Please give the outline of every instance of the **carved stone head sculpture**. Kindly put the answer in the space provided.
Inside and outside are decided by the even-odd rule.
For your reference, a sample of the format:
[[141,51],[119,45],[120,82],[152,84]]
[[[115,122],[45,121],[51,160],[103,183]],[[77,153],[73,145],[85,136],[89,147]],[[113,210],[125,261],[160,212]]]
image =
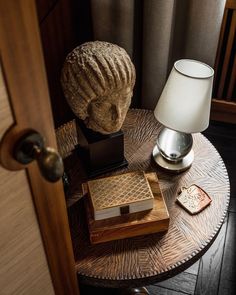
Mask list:
[[99,41],[95,41],[82,44],[73,50],[66,58],[62,71],[61,81],[63,90],[66,98],[72,110],[76,116],[83,120],[87,127],[103,134],[108,134],[120,130],[131,102],[131,98],[133,94],[133,89],[135,82],[135,68],[130,58],[124,49],[114,44]]

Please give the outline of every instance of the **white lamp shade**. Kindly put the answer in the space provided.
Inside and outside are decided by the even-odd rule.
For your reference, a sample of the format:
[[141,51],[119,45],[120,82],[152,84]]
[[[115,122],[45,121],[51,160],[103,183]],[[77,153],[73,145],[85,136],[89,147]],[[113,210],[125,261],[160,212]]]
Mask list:
[[183,59],[176,62],[175,63],[160,97],[154,112],[155,117],[160,123],[169,128],[178,131],[186,133],[191,133],[200,132],[204,130],[208,127],[209,123],[212,90],[214,71],[211,67],[198,61],[187,59]]

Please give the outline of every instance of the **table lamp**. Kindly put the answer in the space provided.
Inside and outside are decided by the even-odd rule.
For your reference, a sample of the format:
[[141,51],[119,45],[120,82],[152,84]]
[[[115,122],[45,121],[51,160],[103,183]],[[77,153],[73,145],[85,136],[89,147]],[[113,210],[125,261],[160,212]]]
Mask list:
[[154,111],[154,116],[163,126],[158,136],[156,144],[153,150],[153,157],[156,163],[163,168],[175,172],[180,172],[185,170],[191,166],[194,158],[194,153],[192,149],[193,141],[191,133],[201,132],[207,128],[209,124],[210,109],[214,71],[210,66],[199,61],[187,59],[183,59],[175,62],[171,72]]

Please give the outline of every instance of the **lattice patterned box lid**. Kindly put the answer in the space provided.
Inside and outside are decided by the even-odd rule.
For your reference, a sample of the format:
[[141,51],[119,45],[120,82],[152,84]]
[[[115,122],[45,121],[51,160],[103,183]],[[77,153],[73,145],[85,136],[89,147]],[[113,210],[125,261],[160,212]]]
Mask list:
[[124,174],[108,177],[88,181],[88,187],[91,205],[93,209],[94,217],[95,220],[99,220],[117,216],[124,214],[138,212],[151,209],[153,208],[153,202],[154,198],[149,184],[144,173],[142,172],[131,172]]

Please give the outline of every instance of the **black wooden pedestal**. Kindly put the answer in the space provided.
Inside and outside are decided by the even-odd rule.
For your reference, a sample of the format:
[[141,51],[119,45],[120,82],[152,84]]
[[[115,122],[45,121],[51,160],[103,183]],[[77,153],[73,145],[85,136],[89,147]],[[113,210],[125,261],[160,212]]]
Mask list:
[[94,177],[99,175],[119,168],[126,167],[128,164],[124,156],[124,136],[121,130],[117,132],[107,135],[101,134],[90,129],[86,128],[82,121],[77,120],[78,146],[78,151],[79,155],[83,161],[84,165],[89,177]]

